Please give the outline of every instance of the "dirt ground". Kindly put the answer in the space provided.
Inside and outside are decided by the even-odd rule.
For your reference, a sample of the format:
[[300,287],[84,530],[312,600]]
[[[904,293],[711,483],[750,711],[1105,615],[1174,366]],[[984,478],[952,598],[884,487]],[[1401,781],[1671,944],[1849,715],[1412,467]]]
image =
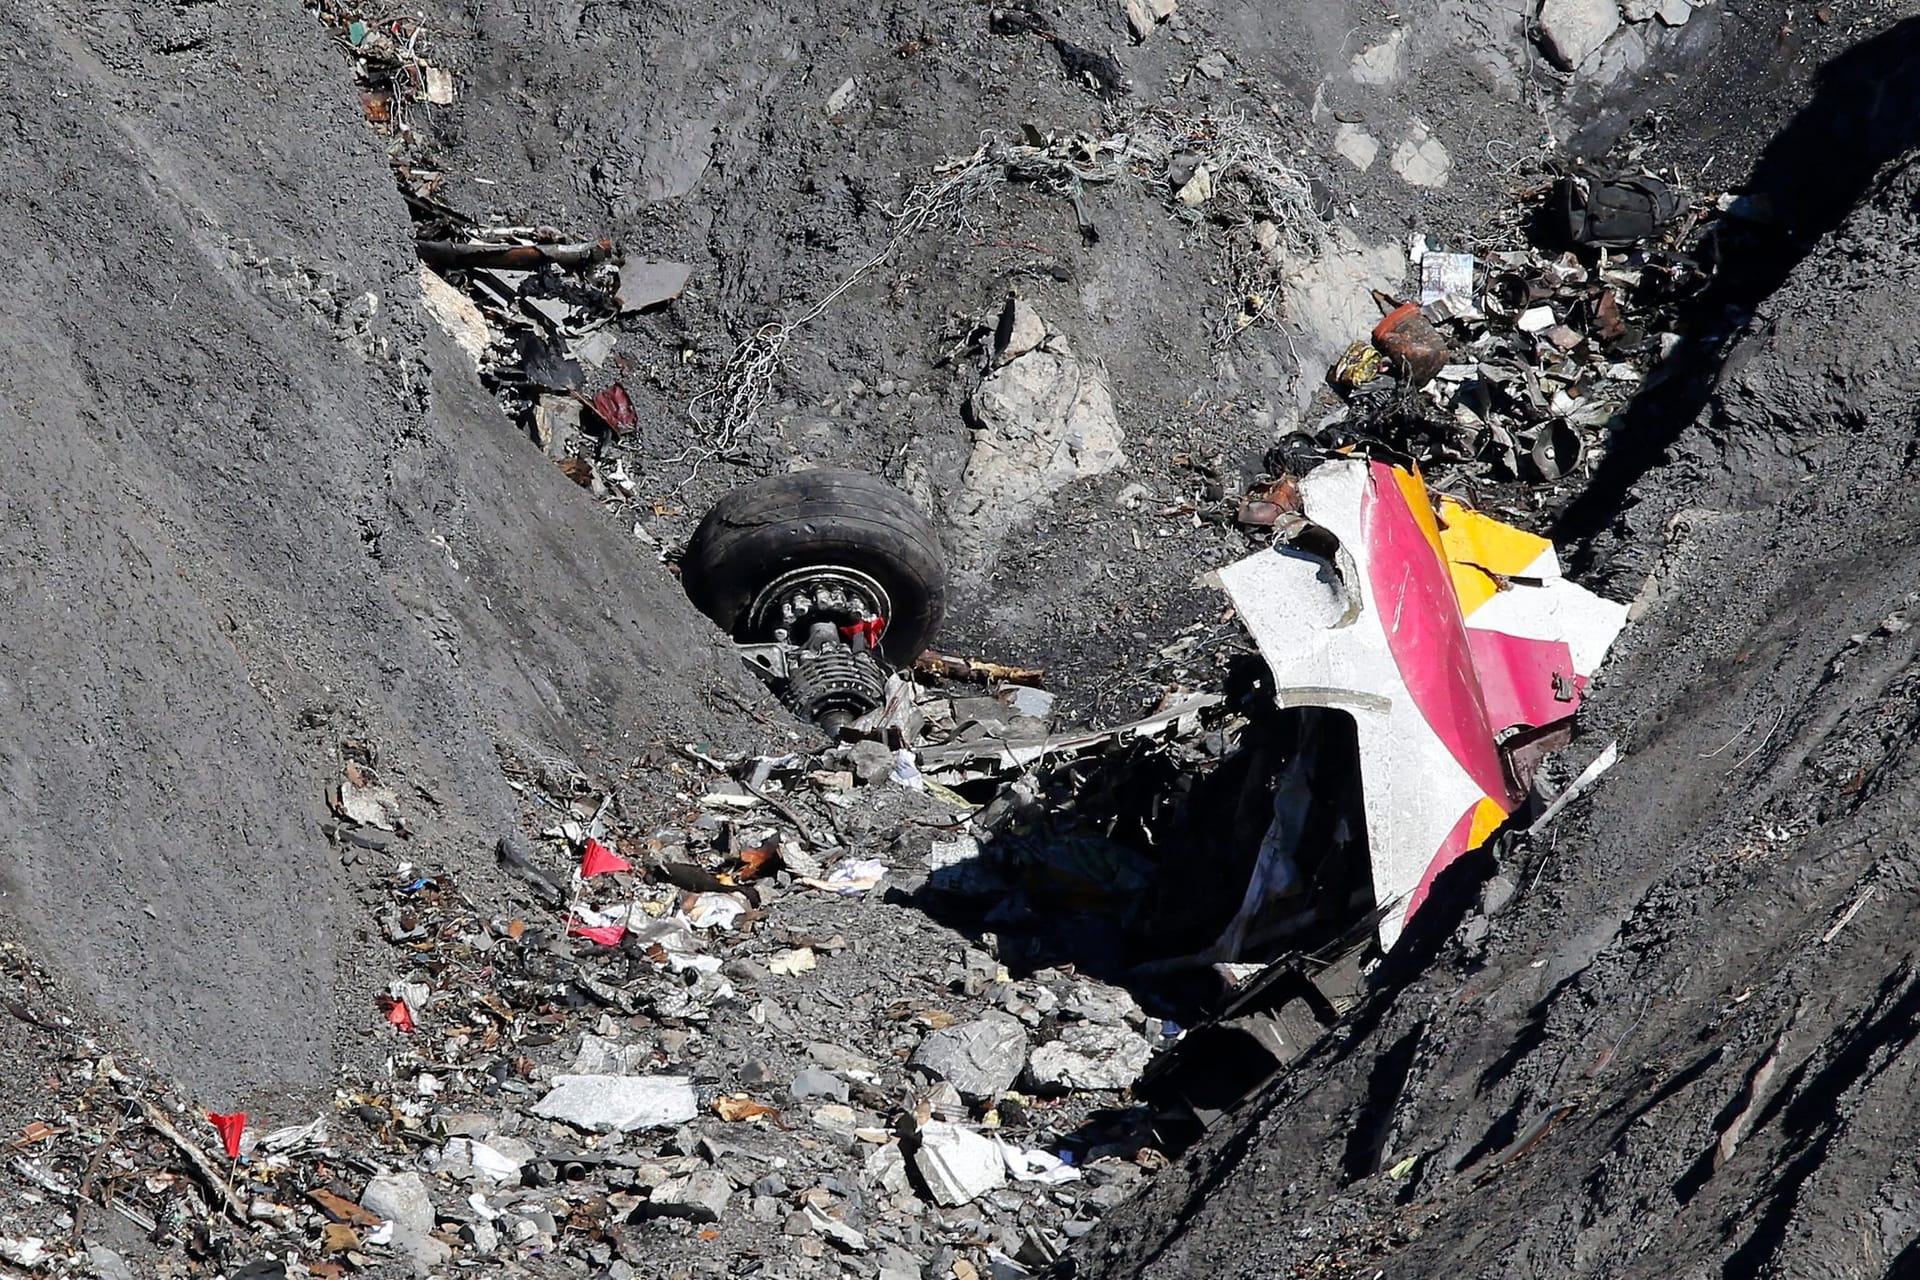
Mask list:
[[[672,547],[718,494],[748,478],[821,463],[878,469],[931,510],[950,541],[957,589],[942,648],[1046,667],[1070,718],[1109,723],[1212,676],[1208,660],[1160,651],[1223,604],[1198,578],[1251,544],[1197,511],[1243,487],[1277,438],[1305,423],[1325,366],[1372,315],[1365,287],[1404,288],[1406,235],[1470,249],[1511,234],[1514,198],[1555,154],[1625,157],[1772,199],[1778,234],[1728,264],[1688,317],[1688,339],[1590,475],[1511,499],[1505,513],[1552,530],[1591,585],[1645,605],[1588,704],[1575,763],[1617,739],[1623,756],[1589,805],[1456,871],[1353,1020],[1061,1262],[1062,1274],[1888,1274],[1919,1237],[1907,1060],[1920,988],[1901,926],[1917,864],[1905,822],[1913,706],[1910,334],[1914,33],[1903,5],[1703,4],[1683,27],[1639,23],[1571,76],[1543,58],[1521,0],[1253,4],[1191,0],[1137,45],[1117,4],[1038,6],[1045,31],[986,6],[425,2],[417,15],[458,96],[414,119],[447,201],[490,222],[557,226],[694,267],[683,298],[624,327],[611,367],[640,410],[623,452],[639,487],[617,514],[592,502],[515,429],[420,306],[408,217],[339,45],[304,7],[7,4],[3,233],[19,246],[0,315],[14,458],[0,482],[0,811],[5,919],[75,1007],[201,1100],[292,1108],[379,1055],[373,994],[390,976],[328,802],[351,759],[396,791],[406,822],[376,853],[459,869],[469,893],[509,893],[492,851],[525,817],[501,762],[563,761],[613,783],[634,816],[664,802],[668,743],[766,750],[781,734],[745,711],[762,700],[641,538]],[[1199,150],[1243,139],[1306,181],[1303,243],[1258,279],[1286,301],[1243,326],[1248,227],[1192,216],[1151,176],[1085,187],[1086,234],[1064,190],[997,180],[921,220],[900,215],[989,138],[1110,136],[1157,126]],[[1109,383],[1126,462],[1017,503],[994,499],[970,463],[980,330],[1014,292]],[[915,963],[965,945],[893,907],[828,992],[843,1001]],[[729,357],[767,323],[789,326],[752,418],[727,411]],[[1126,83],[1103,90],[1063,69],[1061,41],[1118,57]],[[1475,904],[1496,871],[1521,890],[1489,922]],[[24,1072],[6,1115],[32,1114]]]
[[[1,873],[15,928],[159,1061],[212,1091],[325,1085],[367,1007],[325,824],[344,739],[371,744],[382,776],[403,790],[412,848],[489,850],[513,814],[496,750],[615,760],[658,733],[725,732],[698,696],[702,685],[745,688],[665,574],[646,564],[514,435],[421,319],[405,215],[373,140],[342,106],[343,74],[297,8],[242,30],[211,10],[11,8],[20,43],[8,50],[7,235],[39,247],[10,275],[4,396],[16,440],[5,489],[0,692],[7,727],[0,813],[11,836]],[[244,92],[206,94],[208,64]]]

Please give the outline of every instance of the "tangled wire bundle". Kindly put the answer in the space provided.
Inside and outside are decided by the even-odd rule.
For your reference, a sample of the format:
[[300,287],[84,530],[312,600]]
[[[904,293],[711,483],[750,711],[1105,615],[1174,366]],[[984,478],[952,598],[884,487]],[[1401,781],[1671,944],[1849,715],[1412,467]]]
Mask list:
[[[1109,121],[1107,134],[1048,137],[1029,127],[1018,141],[996,135],[969,155],[942,163],[890,213],[895,229],[885,245],[798,317],[760,326],[737,346],[717,382],[692,400],[692,418],[709,431],[715,452],[729,452],[753,425],[772,392],[774,378],[790,340],[923,230],[964,224],[977,201],[1003,184],[1024,183],[1071,199],[1084,227],[1090,225],[1083,201],[1086,186],[1132,183],[1144,192],[1157,188],[1170,213],[1194,222],[1210,221],[1226,230],[1221,253],[1233,298],[1219,337],[1227,341],[1257,320],[1273,317],[1283,262],[1318,255],[1327,237],[1305,176],[1282,159],[1280,141],[1237,114],[1191,117],[1155,107]],[[1205,169],[1213,195],[1195,206],[1183,202],[1169,172]]]

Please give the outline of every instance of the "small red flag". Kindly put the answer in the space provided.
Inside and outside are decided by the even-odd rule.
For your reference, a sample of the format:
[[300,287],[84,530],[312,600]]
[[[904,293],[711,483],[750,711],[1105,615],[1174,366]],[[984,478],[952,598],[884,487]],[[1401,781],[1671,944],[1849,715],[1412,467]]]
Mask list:
[[625,925],[615,925],[592,927],[569,922],[567,931],[568,935],[585,938],[599,945],[612,947],[619,944],[624,937],[626,930]]
[[382,996],[381,1000],[388,1022],[402,1032],[412,1032],[417,1028],[410,1008],[405,1000],[390,996]]
[[221,1136],[226,1153],[230,1159],[238,1159],[241,1141],[246,1125],[247,1118],[246,1113],[221,1114],[208,1112],[207,1118]]
[[869,650],[877,649],[886,629],[886,619],[877,617],[839,627],[843,637],[848,640],[861,639]]
[[586,842],[580,871],[583,878],[591,878],[602,874],[632,871],[632,864],[596,839],[588,838]]

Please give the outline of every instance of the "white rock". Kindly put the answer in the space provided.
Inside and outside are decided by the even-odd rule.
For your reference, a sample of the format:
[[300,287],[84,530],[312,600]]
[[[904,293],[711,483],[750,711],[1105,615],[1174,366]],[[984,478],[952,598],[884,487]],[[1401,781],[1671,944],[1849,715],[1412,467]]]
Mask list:
[[1564,70],[1576,69],[1603,46],[1621,24],[1621,12],[1616,0],[1543,0],[1538,21],[1548,55]]
[[875,1078],[881,1067],[876,1060],[839,1045],[823,1042],[817,1042],[807,1045],[807,1052],[810,1059],[828,1070],[859,1078],[870,1080]]
[[1103,369],[1078,357],[1060,335],[1053,334],[1031,349],[988,373],[969,401],[968,416],[974,429],[972,451],[947,511],[962,558],[975,567],[984,560],[1022,519],[1029,518],[1052,494],[1077,481],[1099,476],[1124,465],[1123,436]]
[[446,331],[477,368],[493,339],[493,333],[479,307],[466,295],[427,266],[423,265],[418,270],[423,307]]
[[1125,0],[1124,13],[1129,28],[1136,43],[1144,42],[1152,33],[1158,23],[1144,0]]
[[554,1088],[533,1107],[533,1115],[564,1122],[592,1132],[623,1132],[645,1128],[667,1127],[691,1121],[698,1113],[698,1101],[690,1078],[682,1076],[587,1075],[558,1075]]
[[995,338],[995,361],[997,365],[1005,365],[1041,346],[1047,337],[1046,325],[1034,309],[1015,296],[1009,299],[997,324]]
[[907,1170],[904,1152],[898,1143],[890,1143],[876,1148],[864,1158],[861,1175],[863,1182],[890,1195],[897,1195],[910,1192],[913,1186]]
[[642,1044],[624,1045],[592,1033],[586,1033],[572,1065],[572,1072],[577,1075],[629,1075],[637,1071],[651,1057],[651,1050]]
[[1212,197],[1214,190],[1211,174],[1205,166],[1196,167],[1192,177],[1176,192],[1176,198],[1184,205],[1190,208],[1198,207]]
[[1395,80],[1399,74],[1401,53],[1405,39],[1405,31],[1397,28],[1387,39],[1362,51],[1353,58],[1350,68],[1351,78],[1358,83],[1368,85],[1385,85]]
[[1171,18],[1177,10],[1177,0],[1147,0],[1148,9],[1156,21],[1165,21]]
[[436,1221],[433,1206],[423,1178],[414,1172],[377,1176],[366,1187],[360,1199],[361,1206],[391,1224],[391,1247],[412,1259],[418,1269],[427,1269],[445,1262],[451,1253],[450,1247],[430,1235]]
[[1033,1050],[1026,1072],[1037,1088],[1048,1090],[1119,1090],[1131,1087],[1152,1057],[1152,1046],[1144,1038],[1123,1027],[1079,1024],[1064,1028],[1060,1038]]
[[1423,127],[1416,126],[1397,146],[1391,161],[1393,170],[1411,185],[1434,188],[1447,186],[1452,160],[1447,150],[1439,140],[1430,136]]
[[920,1129],[920,1144],[913,1161],[938,1205],[951,1207],[966,1203],[1005,1184],[1007,1175],[1004,1162],[996,1145],[989,1139],[957,1125],[932,1120]]
[[1115,1026],[1131,1023],[1139,1025],[1146,1015],[1133,996],[1124,989],[1103,984],[1085,983],[1076,985],[1067,995],[1062,1004],[1064,1011],[1074,1017],[1093,1024]]
[[1665,25],[1675,27],[1684,25],[1690,18],[1693,7],[1689,0],[1659,0],[1657,11],[1658,16]]
[[89,1260],[93,1266],[96,1280],[134,1280],[132,1270],[123,1257],[115,1251],[105,1246],[95,1245],[88,1249]]
[[1646,21],[1654,16],[1658,10],[1658,0],[1622,0],[1621,6],[1622,14],[1626,21],[1636,23]]
[[848,77],[830,94],[825,103],[825,114],[830,117],[837,115],[850,104],[855,94],[857,86],[856,78]]
[[930,886],[936,890],[971,897],[988,897],[1004,891],[1004,881],[985,861],[979,841],[969,833],[961,832],[952,840],[935,840],[931,842],[927,862]]
[[1286,253],[1279,226],[1270,220],[1262,220],[1255,223],[1253,229],[1255,241],[1265,259],[1274,266],[1285,265]]
[[977,1020],[930,1032],[912,1054],[912,1064],[953,1085],[963,1097],[991,1100],[1010,1088],[1025,1063],[1028,1045],[1025,1029],[1013,1018],[996,1010]]
[[816,1126],[830,1135],[842,1139],[852,1139],[860,1125],[860,1115],[850,1106],[838,1103],[829,1103],[813,1109],[811,1119]]
[[726,1175],[716,1170],[701,1170],[685,1176],[670,1179],[653,1189],[643,1210],[643,1216],[679,1218],[700,1223],[718,1222],[724,1214],[732,1193],[732,1186]]
[[[1335,225],[1328,250],[1294,264],[1284,277],[1284,306],[1303,367],[1331,367],[1357,334],[1367,334],[1381,318],[1372,290],[1394,291],[1401,286],[1407,269],[1406,254],[1397,240],[1376,246],[1361,239],[1347,227]],[[1302,404],[1311,391],[1303,388],[1300,394]]]
[[1335,129],[1334,146],[1337,153],[1362,172],[1367,171],[1374,163],[1379,151],[1379,142],[1364,129],[1354,124],[1342,123]]

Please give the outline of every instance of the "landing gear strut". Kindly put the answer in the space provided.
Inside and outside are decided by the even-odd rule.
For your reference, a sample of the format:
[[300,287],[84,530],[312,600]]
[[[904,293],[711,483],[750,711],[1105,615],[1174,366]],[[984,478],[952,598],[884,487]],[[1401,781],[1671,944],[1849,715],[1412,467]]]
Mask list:
[[744,657],[795,714],[834,734],[884,703],[887,668],[912,663],[936,630],[944,610],[945,570],[937,539],[927,518],[900,492],[876,477],[853,471],[821,470],[769,478],[727,494],[702,520],[683,559],[683,580],[694,603],[733,635]]

